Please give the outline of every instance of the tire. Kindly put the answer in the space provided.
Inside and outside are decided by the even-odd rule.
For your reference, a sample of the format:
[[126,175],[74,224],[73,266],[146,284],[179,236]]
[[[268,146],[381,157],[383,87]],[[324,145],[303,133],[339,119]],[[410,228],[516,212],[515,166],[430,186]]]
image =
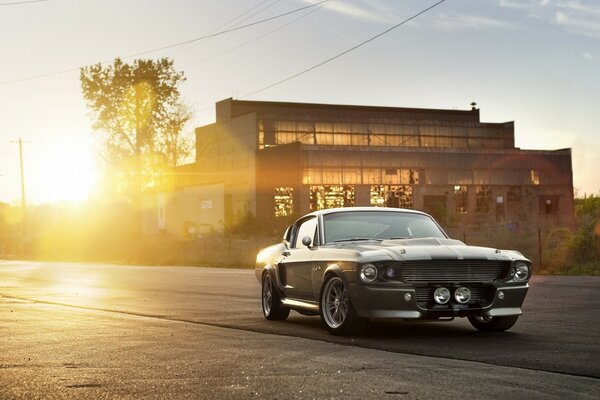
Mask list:
[[285,307],[281,304],[281,297],[277,289],[273,284],[273,280],[270,273],[267,272],[263,274],[262,282],[261,301],[263,314],[266,319],[271,320],[284,320],[289,316],[290,310],[289,308]]
[[360,317],[355,313],[344,282],[337,276],[331,276],[325,281],[320,298],[320,311],[321,321],[329,332],[334,335],[357,335],[363,332],[368,323],[368,320]]
[[482,317],[476,316],[472,317],[468,317],[469,322],[478,330],[482,332],[495,332],[504,331],[510,329],[516,322],[519,316],[515,315],[513,316],[491,317]]

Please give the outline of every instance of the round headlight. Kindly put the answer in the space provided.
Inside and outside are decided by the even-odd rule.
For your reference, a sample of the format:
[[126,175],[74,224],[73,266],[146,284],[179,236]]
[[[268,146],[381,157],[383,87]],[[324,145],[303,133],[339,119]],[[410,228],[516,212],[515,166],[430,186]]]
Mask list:
[[471,290],[466,287],[460,287],[455,290],[454,296],[456,301],[461,304],[464,304],[468,303],[471,298]]
[[449,301],[450,297],[450,290],[444,287],[438,287],[434,292],[433,296],[436,303],[441,304],[445,304]]
[[377,277],[377,269],[375,265],[371,264],[366,264],[361,267],[360,273],[360,277],[363,282],[369,283],[374,281]]
[[385,274],[388,279],[394,279],[396,276],[396,269],[392,266],[388,266],[385,271]]
[[524,281],[528,279],[529,277],[529,267],[524,263],[517,263],[514,268],[514,274],[513,279],[516,281]]

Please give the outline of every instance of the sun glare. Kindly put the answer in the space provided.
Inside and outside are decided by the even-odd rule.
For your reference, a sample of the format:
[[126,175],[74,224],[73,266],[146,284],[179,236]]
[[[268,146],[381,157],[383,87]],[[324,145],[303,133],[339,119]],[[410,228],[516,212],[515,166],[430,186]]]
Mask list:
[[78,268],[73,268],[63,265],[62,268],[49,271],[45,279],[54,283],[47,287],[47,294],[49,298],[59,300],[77,298],[78,304],[88,306],[96,304],[96,306],[99,299],[106,296],[106,290],[99,275],[93,272]]
[[61,143],[47,150],[37,159],[32,167],[29,192],[34,201],[39,203],[61,201],[79,201],[84,200],[88,197],[96,183],[97,178],[92,155],[89,146],[78,144],[66,145]]

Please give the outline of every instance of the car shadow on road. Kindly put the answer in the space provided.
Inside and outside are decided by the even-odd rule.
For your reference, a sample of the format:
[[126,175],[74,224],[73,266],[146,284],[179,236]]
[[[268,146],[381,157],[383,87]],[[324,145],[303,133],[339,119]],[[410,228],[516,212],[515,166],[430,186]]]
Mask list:
[[[421,343],[470,343],[475,346],[480,342],[484,345],[489,346],[489,340],[493,338],[495,345],[501,345],[506,342],[512,346],[528,343],[532,340],[540,340],[533,335],[519,331],[518,324],[510,331],[484,333],[476,330],[465,319],[456,319],[452,321],[388,321],[372,320],[363,333],[353,338],[373,342],[390,342],[397,341],[408,342],[416,344]],[[309,317],[298,315],[292,315],[285,321],[277,321],[270,326],[278,332],[289,335],[330,341],[334,337],[328,333],[321,322],[319,317]],[[337,336],[338,341],[344,342],[347,338]]]
[[[392,339],[396,338],[407,339],[429,339],[433,338],[437,339],[441,337],[450,338],[470,338],[483,335],[470,325],[458,320],[453,321],[421,321],[417,322],[407,321],[371,321],[363,336],[375,339]],[[512,334],[512,332],[502,332],[502,334]]]
[[437,322],[429,321],[390,321],[376,320],[371,322],[362,334],[355,336],[336,336],[329,334],[322,324],[319,317],[309,317],[292,314],[286,321],[269,321],[261,326],[263,332],[273,334],[359,347],[397,353],[475,361],[493,364],[532,368],[548,353],[550,344],[545,342],[543,338],[519,328],[518,322],[510,331],[488,333],[478,332],[466,319],[458,318],[452,321]]

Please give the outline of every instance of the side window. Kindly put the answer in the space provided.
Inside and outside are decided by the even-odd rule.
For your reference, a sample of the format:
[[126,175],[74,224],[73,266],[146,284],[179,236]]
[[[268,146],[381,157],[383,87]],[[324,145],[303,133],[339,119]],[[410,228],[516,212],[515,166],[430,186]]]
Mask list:
[[316,235],[317,219],[316,217],[305,221],[301,224],[298,230],[293,247],[295,248],[299,248],[303,247],[302,242],[302,238],[308,236],[314,241]]
[[283,240],[291,244],[293,231],[293,226],[289,226],[286,230],[283,237]]

